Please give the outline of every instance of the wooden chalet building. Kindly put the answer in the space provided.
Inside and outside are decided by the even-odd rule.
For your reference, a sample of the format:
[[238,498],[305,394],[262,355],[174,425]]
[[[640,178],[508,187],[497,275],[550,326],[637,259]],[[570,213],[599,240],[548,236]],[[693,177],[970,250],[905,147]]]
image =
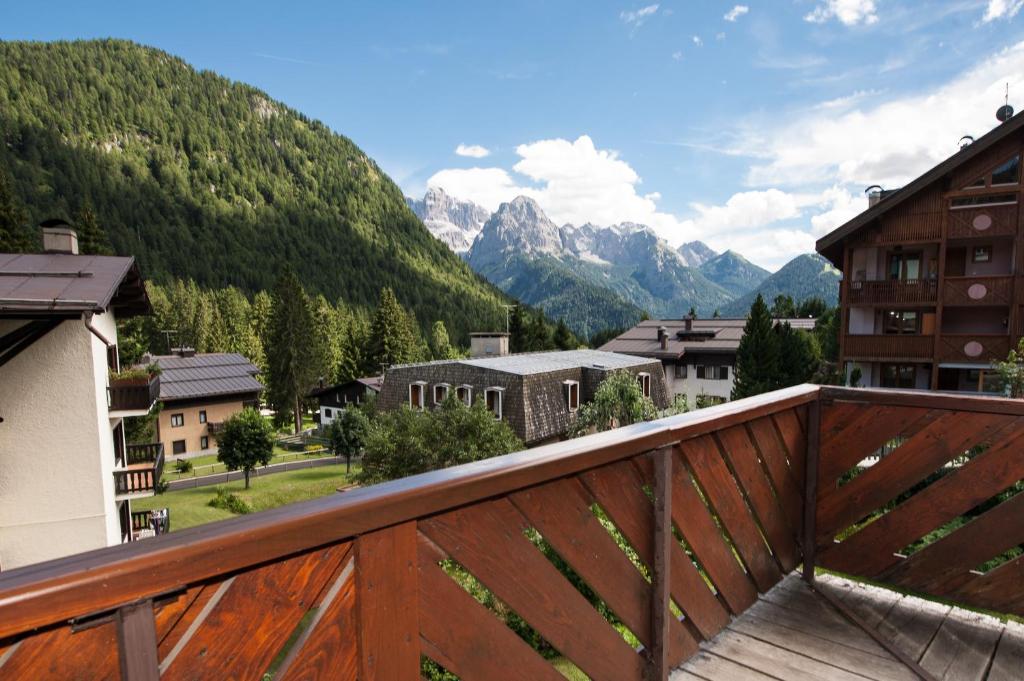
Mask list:
[[899,190],[877,190],[870,195],[868,209],[817,242],[817,250],[842,270],[840,360],[848,378],[859,369],[861,386],[993,393],[999,390],[991,364],[1006,357],[1024,334],[1024,233],[1021,210],[1021,156],[1024,145],[1024,116],[1014,116]]

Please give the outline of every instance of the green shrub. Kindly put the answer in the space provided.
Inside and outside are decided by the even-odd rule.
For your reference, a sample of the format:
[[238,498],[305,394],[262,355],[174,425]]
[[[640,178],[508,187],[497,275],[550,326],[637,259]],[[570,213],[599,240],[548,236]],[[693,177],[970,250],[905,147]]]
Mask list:
[[190,460],[186,459],[178,459],[175,463],[175,471],[180,474],[191,472],[193,469],[193,465]]
[[254,511],[249,504],[234,494],[227,491],[221,488],[217,488],[215,497],[208,502],[208,506],[225,510],[235,514],[247,514]]

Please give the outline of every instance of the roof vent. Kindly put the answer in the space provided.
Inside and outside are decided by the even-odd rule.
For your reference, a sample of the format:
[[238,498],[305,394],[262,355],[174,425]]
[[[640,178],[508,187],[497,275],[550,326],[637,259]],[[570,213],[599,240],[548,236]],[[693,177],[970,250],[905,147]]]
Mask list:
[[77,232],[66,222],[60,219],[49,219],[40,224],[43,240],[43,249],[45,253],[78,255],[79,251]]
[[195,348],[187,347],[181,347],[177,348],[172,348],[172,353],[180,357],[184,358],[188,358],[195,357],[196,353]]
[[968,146],[974,142],[973,136],[967,135],[961,137],[958,143],[960,149],[963,149]]

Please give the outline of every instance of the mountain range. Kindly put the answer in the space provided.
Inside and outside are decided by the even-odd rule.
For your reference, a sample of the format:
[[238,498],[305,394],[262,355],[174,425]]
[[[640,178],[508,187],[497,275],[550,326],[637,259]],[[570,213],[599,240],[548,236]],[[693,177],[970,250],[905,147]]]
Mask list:
[[599,329],[632,325],[645,314],[661,318],[679,318],[693,307],[700,316],[711,316],[715,311],[728,316],[744,316],[757,293],[762,293],[769,302],[780,293],[791,295],[798,302],[815,295],[833,304],[838,296],[839,273],[817,254],[801,255],[773,274],[731,250],[719,254],[701,241],[688,242],[675,249],[644,225],[626,222],[610,226],[555,224],[532,198],[521,196],[503,205],[481,222],[487,209],[453,197],[433,186],[422,200],[405,199],[433,234],[465,257],[472,268],[511,296],[544,309],[552,317],[564,319],[574,332],[587,336]]

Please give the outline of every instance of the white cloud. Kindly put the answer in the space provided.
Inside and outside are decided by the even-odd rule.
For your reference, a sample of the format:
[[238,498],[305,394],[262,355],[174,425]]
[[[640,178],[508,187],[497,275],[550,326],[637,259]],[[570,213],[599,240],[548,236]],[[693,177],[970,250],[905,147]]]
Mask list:
[[875,0],[823,0],[815,9],[804,17],[806,21],[813,23],[824,23],[834,18],[846,26],[855,26],[859,24],[870,25],[879,21],[876,12]]
[[735,22],[740,17],[748,13],[749,11],[749,7],[745,5],[736,5],[723,16],[724,20],[730,22]]
[[490,150],[480,145],[467,145],[460,143],[455,150],[455,154],[459,156],[475,158],[482,158],[486,157],[490,154]]
[[726,37],[726,33],[724,32],[718,32],[716,35],[716,40],[723,41]]
[[427,186],[442,188],[450,195],[475,202],[491,211],[496,210],[500,203],[510,200],[518,195],[528,195],[536,198],[536,193],[533,189],[517,185],[508,172],[500,168],[474,168],[444,169],[432,175],[427,181]]
[[1009,19],[1015,16],[1021,9],[1024,4],[1024,0],[989,0],[982,22],[987,23],[995,20],[1004,18]]
[[657,13],[660,4],[652,4],[636,10],[630,11],[622,11],[619,18],[624,22],[636,28],[640,26],[650,17]]
[[700,47],[703,45],[703,41],[700,37],[700,36],[695,35],[693,36],[692,37],[692,41],[695,46]]
[[673,60],[677,61],[681,61],[683,58],[683,52],[680,50],[678,50],[674,52],[673,51],[672,56]]

